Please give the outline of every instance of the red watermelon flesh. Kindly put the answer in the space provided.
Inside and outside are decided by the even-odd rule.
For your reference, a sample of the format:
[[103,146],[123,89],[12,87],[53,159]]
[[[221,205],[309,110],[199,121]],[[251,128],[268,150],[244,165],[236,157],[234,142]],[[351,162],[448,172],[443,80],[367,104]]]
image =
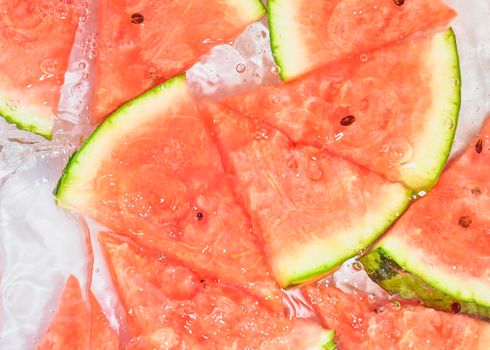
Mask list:
[[90,304],[92,308],[92,315],[87,304],[82,297],[82,292],[78,281],[74,276],[70,276],[67,281],[61,297],[57,312],[38,350],[98,350],[102,349],[107,350],[119,350],[119,343],[115,332],[111,329],[94,296],[90,292]]
[[[448,156],[457,120],[459,103],[459,75],[457,65],[457,53],[452,32],[448,31],[434,36],[427,36],[395,44],[383,49],[365,55],[363,61],[357,57],[326,67],[292,83],[273,87],[261,87],[246,93],[224,99],[223,104],[248,116],[266,122],[284,133],[295,142],[320,147],[353,161],[394,181],[399,181],[416,190],[426,189],[432,186]],[[455,55],[453,64],[447,62],[446,55]],[[450,91],[448,95],[441,96],[448,86]],[[406,6],[411,6],[415,2],[409,1]]]
[[169,110],[162,111],[155,108],[151,101],[145,115],[150,121],[131,130],[131,135],[108,155],[101,158],[94,179],[77,190],[75,208],[93,217],[116,232],[133,237],[141,244],[174,257],[201,274],[213,278],[219,278],[243,287],[280,306],[280,289],[268,272],[269,268],[265,262],[260,241],[252,231],[249,219],[242,209],[235,201],[216,146],[208,134],[183,79],[177,96],[173,96]]
[[168,79],[181,73],[188,68],[202,55],[208,52],[213,46],[229,42],[250,24],[258,20],[266,14],[260,0],[212,0],[208,1],[194,0],[181,1],[177,0],[164,1],[146,0],[101,0],[99,4],[99,24],[94,101],[93,122],[99,123],[119,106],[152,87]]
[[410,349],[425,350],[450,350],[454,349],[469,350],[488,349],[490,345],[490,324],[466,316],[441,312],[415,305],[407,305],[394,301],[385,305],[381,305],[368,296],[360,292],[353,295],[344,294],[336,287],[320,286],[307,286],[302,289],[303,293],[313,306],[324,326],[329,327],[336,330],[336,340],[340,349],[351,350],[363,349],[370,350],[383,350],[387,349],[400,350]]
[[210,279],[204,279],[177,262],[161,255],[156,255],[114,235],[103,233],[98,236],[116,288],[127,313],[127,319],[133,338],[126,349],[175,348],[223,349],[227,348],[248,349],[273,349],[279,347],[285,349],[312,348],[316,345],[320,348],[325,331],[312,321],[287,319],[282,312],[275,313],[257,303],[256,299],[236,288],[227,286]]
[[349,56],[358,55],[387,45],[420,30],[426,30],[446,24],[457,14],[441,1],[412,0],[408,1],[381,0],[337,0],[331,1],[319,0],[315,1],[307,0],[270,0],[269,5],[269,23],[271,30],[271,38],[274,55],[277,63],[281,69],[281,75],[284,80],[292,80],[306,73],[336,60]]
[[20,128],[32,131],[50,139],[57,110],[61,88],[78,24],[79,13],[84,9],[82,0],[55,0],[48,2],[37,0],[28,1],[22,0],[0,0],[0,45],[1,49],[0,62],[0,115],[10,122],[17,124]]
[[277,281],[283,286],[299,283],[331,270],[345,260],[361,251],[383,232],[386,226],[404,210],[409,201],[410,192],[401,185],[392,183],[365,169],[343,159],[309,146],[297,146],[281,133],[265,124],[252,120],[210,102],[202,107],[203,113],[207,113],[215,131],[217,140],[221,146],[225,166],[234,177],[236,193],[264,238],[265,252]]

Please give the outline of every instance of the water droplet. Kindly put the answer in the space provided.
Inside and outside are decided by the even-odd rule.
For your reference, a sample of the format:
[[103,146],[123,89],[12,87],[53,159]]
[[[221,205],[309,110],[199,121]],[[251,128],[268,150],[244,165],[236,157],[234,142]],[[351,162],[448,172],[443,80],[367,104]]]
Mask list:
[[394,310],[400,310],[401,308],[401,303],[399,301],[395,300],[394,300],[392,301],[391,302],[391,308]]
[[95,273],[99,273],[100,271],[100,269],[99,268],[95,268]]
[[236,71],[239,73],[244,73],[246,69],[246,68],[245,64],[241,63],[240,63],[236,65]]
[[375,295],[373,294],[368,294],[367,298],[369,303],[373,304],[374,303],[375,303],[377,299]]
[[310,180],[317,181],[321,179],[323,175],[323,172],[317,163],[316,158],[312,157],[308,162],[307,171],[307,176]]
[[271,72],[273,75],[277,75],[279,72],[279,68],[278,66],[274,66],[271,68]]
[[394,140],[384,144],[380,149],[380,152],[388,154],[388,158],[391,163],[398,165],[402,165],[408,163],[412,159],[413,155],[413,148],[411,144],[407,141],[403,139],[398,140]]
[[269,139],[267,138],[269,137],[266,129],[263,128],[258,130],[254,133],[254,139],[258,141],[265,140]]
[[53,75],[56,71],[58,67],[58,63],[57,59],[51,58],[47,58],[43,60],[40,65],[40,70],[45,74],[49,75]]
[[6,106],[11,110],[9,111],[15,112],[18,108],[18,104],[19,106],[20,102],[19,100],[9,99],[6,102]]
[[364,270],[364,266],[363,266],[362,262],[359,261],[359,260],[355,260],[357,261],[353,262],[352,266],[354,270],[359,271],[360,271]]
[[454,124],[453,120],[449,119],[448,118],[445,122],[445,126],[448,130],[452,130],[454,128]]
[[368,55],[364,53],[360,55],[360,61],[364,63],[368,61]]
[[80,62],[79,62],[78,66],[80,70],[84,70],[87,66],[86,62],[82,61]]
[[460,83],[458,79],[452,79],[452,85],[454,86],[458,86]]
[[271,95],[271,103],[274,104],[278,104],[279,102],[279,98],[277,96],[273,95],[272,97]]

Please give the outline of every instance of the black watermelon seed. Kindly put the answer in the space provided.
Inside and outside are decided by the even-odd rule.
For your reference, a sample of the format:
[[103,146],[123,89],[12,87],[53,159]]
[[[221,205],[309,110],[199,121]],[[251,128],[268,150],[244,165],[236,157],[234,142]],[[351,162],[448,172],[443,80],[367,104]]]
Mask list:
[[349,126],[353,124],[356,120],[356,119],[353,115],[349,115],[341,119],[340,124],[343,126]]
[[143,23],[144,19],[144,16],[142,14],[138,13],[134,13],[131,17],[130,19],[133,24],[139,24]]
[[471,225],[473,221],[472,220],[469,216],[461,216],[458,223],[461,227],[466,228],[467,228]]
[[481,194],[481,190],[477,187],[476,187],[472,189],[471,188],[471,193],[474,195],[479,195]]
[[203,216],[202,212],[198,212],[196,216],[196,217],[200,222],[203,218]]
[[455,302],[453,304],[452,302],[451,308],[454,314],[455,312],[456,314],[460,312],[461,310],[461,305],[459,303]]
[[475,149],[478,154],[482,153],[483,149],[483,143],[482,139],[479,139],[476,144]]
[[394,0],[394,2],[397,6],[401,6],[405,4],[403,3],[406,1],[402,0]]

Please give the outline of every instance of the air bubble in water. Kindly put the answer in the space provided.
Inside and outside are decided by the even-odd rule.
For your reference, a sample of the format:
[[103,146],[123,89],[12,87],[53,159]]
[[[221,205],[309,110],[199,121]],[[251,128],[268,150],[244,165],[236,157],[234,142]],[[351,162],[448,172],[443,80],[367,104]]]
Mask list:
[[244,73],[246,69],[246,66],[242,63],[240,63],[236,65],[236,71],[239,73]]
[[359,260],[355,260],[357,261],[353,262],[352,266],[354,270],[359,271],[363,270],[364,269],[364,265]]
[[86,62],[82,61],[80,62],[79,62],[78,66],[80,70],[84,70],[87,66]]
[[43,60],[40,65],[40,69],[44,74],[48,75],[52,75],[56,72],[58,67],[58,63],[57,59],[51,58],[47,58]]

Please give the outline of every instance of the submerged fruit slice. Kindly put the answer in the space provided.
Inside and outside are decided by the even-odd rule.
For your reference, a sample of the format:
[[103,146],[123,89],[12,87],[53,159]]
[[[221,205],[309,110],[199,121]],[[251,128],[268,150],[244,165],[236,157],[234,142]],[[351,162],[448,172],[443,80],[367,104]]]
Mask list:
[[92,308],[92,316],[87,304],[83,301],[81,289],[78,281],[74,276],[70,276],[66,283],[55,317],[44,338],[43,342],[38,348],[38,350],[63,350],[67,349],[72,350],[98,350],[102,349],[109,350],[119,350],[119,342],[117,336],[110,326],[94,296],[90,293],[90,304]]
[[265,10],[260,0],[211,0],[207,1],[195,0],[177,1],[105,0],[99,2],[99,28],[94,100],[94,122],[100,122],[118,107],[150,88],[184,71],[215,45],[227,43],[240,33],[247,25],[257,21],[265,15]]
[[272,50],[283,80],[289,81],[333,61],[349,56],[362,54],[407,36],[419,30],[427,29],[440,26],[447,23],[457,14],[441,1],[412,0],[399,4],[393,0],[270,0],[268,3]]
[[351,350],[363,349],[370,350],[378,349],[409,350],[407,349],[428,350],[459,349],[484,350],[490,348],[490,324],[462,315],[454,315],[414,305],[403,305],[397,301],[381,304],[377,302],[372,303],[368,295],[358,292],[354,295],[348,295],[333,287],[321,286],[309,286],[302,289],[303,293],[310,302],[325,326],[335,328],[336,332],[336,340],[340,349]]
[[132,337],[127,349],[152,349],[156,348],[205,349],[321,349],[329,344],[333,336],[333,332],[325,330],[312,321],[286,318],[282,311],[276,313],[262,306],[252,297],[240,290],[199,276],[188,268],[166,257],[153,254],[115,236],[108,234],[100,234],[99,239],[117,291],[126,310],[128,322]]
[[73,157],[60,181],[57,196],[58,203],[62,206],[91,216],[116,232],[134,237],[139,243],[173,256],[201,274],[240,285],[265,298],[274,298],[281,294],[279,288],[269,275],[258,240],[251,230],[249,220],[241,208],[235,201],[216,146],[208,134],[186,86],[185,78],[181,76],[151,90],[125,105],[104,122],[92,135],[80,151]]
[[481,133],[461,156],[449,165],[434,190],[414,204],[373,251],[361,259],[371,277],[387,290],[406,298],[418,297],[427,305],[449,311],[452,309],[490,319],[490,180],[490,121],[487,121]]
[[330,271],[368,246],[393,223],[408,205],[411,192],[400,184],[392,183],[369,171],[343,159],[309,146],[296,146],[282,134],[264,124],[257,123],[223,107],[209,103],[205,108],[213,122],[217,139],[221,147],[226,166],[235,177],[237,195],[241,198],[254,223],[263,236],[266,254],[276,279],[282,287],[300,283]]
[[34,132],[50,139],[65,73],[78,24],[78,14],[82,9],[82,1],[52,0],[48,5],[45,1],[37,0],[28,1],[22,0],[0,0],[0,45],[1,49],[0,62],[0,116],[4,117],[7,121],[15,124],[20,128]]
[[449,155],[459,114],[460,98],[460,81],[458,57],[454,33],[449,30],[434,36],[427,36],[397,44],[366,55],[364,62],[356,58],[327,67],[293,83],[274,87],[263,87],[247,93],[227,98],[222,103],[249,116],[266,122],[284,133],[296,143],[314,145],[328,150],[393,180],[402,182],[409,187],[418,191],[430,189],[436,181]]

